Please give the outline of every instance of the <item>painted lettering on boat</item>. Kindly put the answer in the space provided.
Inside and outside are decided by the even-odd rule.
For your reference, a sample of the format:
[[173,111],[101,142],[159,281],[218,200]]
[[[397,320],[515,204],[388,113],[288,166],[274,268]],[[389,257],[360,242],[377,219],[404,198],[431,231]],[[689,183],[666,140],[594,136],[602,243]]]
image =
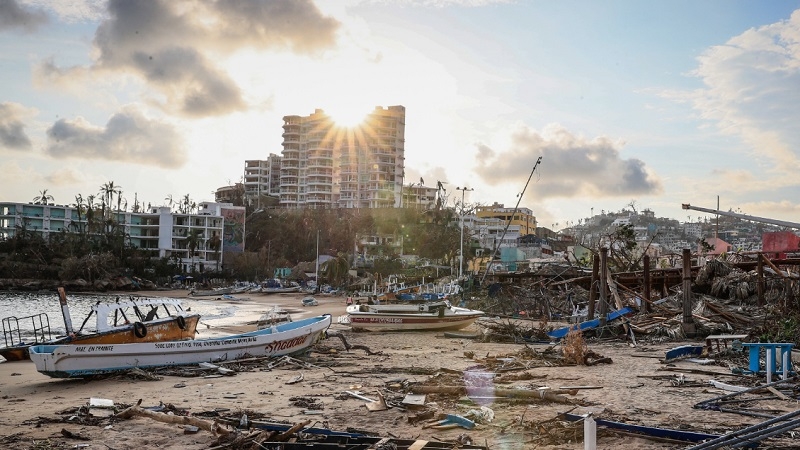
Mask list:
[[307,336],[301,336],[295,338],[284,340],[272,342],[268,344],[265,348],[266,353],[280,351],[295,347],[304,344],[306,340]]
[[367,322],[372,323],[403,323],[403,319],[401,318],[381,318],[372,317],[368,318]]
[[256,342],[257,341],[256,337],[244,337],[242,338],[222,340],[204,341],[186,341],[174,342],[154,343],[155,347],[161,349],[173,349],[188,348],[192,347],[195,348],[238,345],[239,344]]
[[75,351],[78,352],[113,351],[114,345],[98,345],[96,346],[76,346]]

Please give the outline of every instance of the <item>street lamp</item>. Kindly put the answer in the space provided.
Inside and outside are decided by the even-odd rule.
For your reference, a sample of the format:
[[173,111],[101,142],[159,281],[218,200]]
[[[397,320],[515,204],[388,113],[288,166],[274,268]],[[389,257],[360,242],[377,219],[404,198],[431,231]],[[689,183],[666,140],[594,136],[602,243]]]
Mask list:
[[464,259],[463,254],[463,244],[464,222],[464,196],[466,191],[474,191],[474,188],[460,187],[456,187],[456,189],[462,192],[461,217],[460,251],[459,262],[459,280],[462,276],[463,270],[463,263]]

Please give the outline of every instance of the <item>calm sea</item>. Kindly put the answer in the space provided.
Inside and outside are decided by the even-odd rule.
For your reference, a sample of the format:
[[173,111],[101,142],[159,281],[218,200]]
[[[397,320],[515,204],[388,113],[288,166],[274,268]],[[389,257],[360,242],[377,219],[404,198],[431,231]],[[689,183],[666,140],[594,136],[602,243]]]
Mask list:
[[[21,335],[25,338],[33,335],[33,320],[23,318],[42,313],[46,314],[53,335],[65,335],[65,327],[62,313],[57,293],[43,293],[9,292],[0,291],[0,319],[5,319],[13,316],[17,318]],[[237,319],[237,313],[241,312],[239,306],[224,302],[216,302],[208,300],[181,299],[184,310],[190,308],[192,313],[199,313],[201,317],[200,324],[214,324],[244,322],[245,318]],[[99,301],[106,302],[114,302],[118,296],[105,294],[90,294],[82,295],[68,294],[68,305],[72,322],[74,328],[79,328],[94,304]],[[198,331],[206,330],[211,327],[198,326]],[[128,295],[120,295],[120,300],[126,300]],[[0,342],[0,346],[5,346],[5,336]],[[8,323],[4,321],[3,325],[7,327]],[[89,323],[94,323],[92,318]]]

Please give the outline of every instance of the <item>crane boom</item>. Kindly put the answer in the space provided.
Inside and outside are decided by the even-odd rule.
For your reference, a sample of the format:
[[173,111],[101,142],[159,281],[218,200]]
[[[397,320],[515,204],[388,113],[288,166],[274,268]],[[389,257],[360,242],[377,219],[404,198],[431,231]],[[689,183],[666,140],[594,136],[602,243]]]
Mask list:
[[800,223],[791,222],[773,219],[759,217],[712,209],[694,206],[687,204],[682,204],[682,209],[689,210],[693,210],[737,218],[750,221],[771,224],[791,228],[796,228],[800,229]]

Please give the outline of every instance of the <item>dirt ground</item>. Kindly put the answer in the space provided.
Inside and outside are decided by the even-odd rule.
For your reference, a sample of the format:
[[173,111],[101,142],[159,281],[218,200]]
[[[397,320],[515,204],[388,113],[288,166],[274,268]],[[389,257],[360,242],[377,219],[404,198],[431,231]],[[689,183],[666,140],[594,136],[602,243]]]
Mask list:
[[[307,421],[335,430],[359,430],[385,437],[449,441],[467,437],[474,444],[496,449],[583,449],[582,425],[557,421],[558,414],[569,411],[577,415],[592,411],[595,417],[640,425],[719,434],[759,422],[761,418],[691,408],[695,403],[727,394],[707,384],[710,378],[734,384],[738,383],[728,367],[680,362],[668,365],[661,362],[666,350],[686,343],[640,343],[635,347],[620,338],[589,343],[589,349],[612,361],[591,366],[552,366],[536,355],[559,350],[560,346],[487,343],[473,339],[445,337],[444,332],[409,332],[355,333],[335,321],[345,310],[345,298],[318,296],[320,306],[300,308],[300,295],[273,295],[251,294],[238,301],[248,313],[239,321],[215,327],[214,332],[223,333],[253,329],[252,317],[278,303],[289,309],[295,318],[327,313],[335,317],[330,331],[341,333],[354,348],[347,352],[341,339],[333,337],[323,341],[303,360],[314,365],[302,367],[289,362],[270,369],[265,361],[230,376],[163,375],[156,382],[125,376],[88,380],[55,380],[38,373],[31,362],[0,362],[0,448],[37,449],[207,449],[216,438],[207,430],[185,435],[183,425],[162,423],[143,416],[121,421],[103,418],[88,419],[77,410],[92,398],[111,399],[119,409],[141,400],[144,407],[171,405],[203,419],[211,412],[222,416],[257,418],[294,424]],[[426,394],[426,409],[439,413],[475,417],[476,428],[434,429],[412,420],[421,411],[397,407],[413,385],[453,386],[466,378],[480,379],[484,388],[479,395]],[[663,442],[598,429],[598,449],[686,448],[688,444]],[[534,389],[545,386],[555,390],[564,387],[600,387],[595,389],[579,389],[563,404],[535,398],[510,399],[491,394],[491,389]],[[363,401],[344,392],[355,391],[375,400],[381,392],[392,407],[383,411],[369,411]],[[788,412],[798,408],[796,400],[774,400],[767,407]],[[185,296],[185,290],[172,293],[157,292],[158,296]],[[483,329],[477,324],[463,331],[477,332]],[[714,372],[722,375],[695,374],[695,370]],[[302,374],[303,380],[293,384],[286,383]],[[663,369],[685,370],[678,384],[679,373]],[[87,437],[79,441],[63,433]],[[474,414],[483,410],[484,420]],[[486,420],[489,410],[494,418]]]

